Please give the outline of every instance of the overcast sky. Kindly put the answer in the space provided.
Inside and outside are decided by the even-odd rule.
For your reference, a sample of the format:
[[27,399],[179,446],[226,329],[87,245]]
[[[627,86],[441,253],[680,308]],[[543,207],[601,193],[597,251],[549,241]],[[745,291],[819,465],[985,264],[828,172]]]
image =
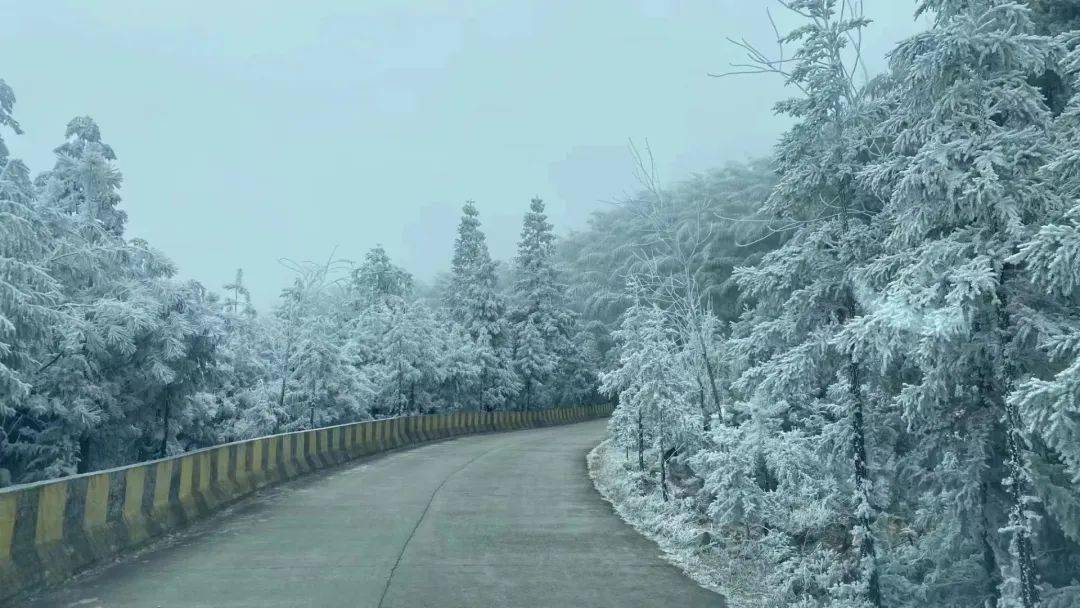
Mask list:
[[[740,56],[725,37],[743,37],[766,48],[775,44],[765,7],[788,25],[772,0],[475,1],[331,0],[291,2],[199,0],[186,2],[1,0],[0,73],[18,97],[15,113],[26,134],[4,137],[35,173],[52,166],[52,149],[61,142],[65,124],[74,115],[91,114],[118,155],[129,235],[145,238],[176,261],[182,273],[217,289],[243,267],[259,308],[268,309],[290,276],[278,259],[325,259],[336,246],[339,257],[358,259],[374,244],[383,243],[393,258],[425,280],[447,267],[461,201],[476,199],[494,256],[511,258],[522,215],[532,195],[544,197],[558,231],[584,226],[589,213],[636,186],[627,141],[650,142],[663,182],[721,164],[767,153],[786,123],[772,116],[771,104],[785,94],[779,81],[770,77],[709,78]],[[872,69],[881,69],[894,43],[923,26],[912,21],[914,1],[865,0],[872,25],[864,49]]]

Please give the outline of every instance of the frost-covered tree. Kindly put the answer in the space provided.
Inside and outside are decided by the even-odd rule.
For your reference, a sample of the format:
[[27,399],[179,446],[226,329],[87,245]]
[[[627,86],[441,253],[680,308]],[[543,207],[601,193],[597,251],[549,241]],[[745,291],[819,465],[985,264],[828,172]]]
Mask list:
[[[46,233],[43,266],[57,282],[62,297],[56,309],[60,314],[39,357],[45,362],[36,374],[34,389],[28,400],[37,415],[25,430],[51,462],[47,474],[88,470],[163,453],[177,428],[170,424],[174,414],[189,406],[188,398],[196,393],[203,364],[211,354],[217,334],[208,309],[194,303],[206,299],[201,287],[172,281],[173,263],[142,240],[123,238],[124,211],[117,209],[120,174],[111,162],[116,156],[101,141],[96,125],[89,119],[76,119],[69,125],[68,142],[58,148],[56,168],[38,178],[35,205]],[[205,343],[195,344],[203,331],[213,334]],[[186,368],[189,353],[194,367]]]
[[636,451],[638,468],[643,475],[647,474],[645,460],[647,452],[655,454],[659,471],[657,482],[666,501],[667,495],[666,465],[672,454],[700,439],[701,413],[693,407],[691,396],[693,389],[690,370],[677,344],[678,336],[671,328],[664,312],[656,305],[636,305],[626,311],[621,329],[614,333],[619,345],[619,366],[601,375],[601,390],[610,395],[618,395],[618,402],[609,424],[616,445]]
[[[1023,310],[1027,321],[1015,337],[1016,355],[1023,358],[1025,366],[1007,399],[1018,415],[1027,441],[1030,482],[1047,515],[1033,522],[1038,553],[1055,555],[1055,559],[1038,562],[1043,599],[1047,605],[1062,606],[1080,602],[1080,582],[1073,576],[1080,566],[1080,419],[1077,357],[1080,353],[1080,318],[1077,314],[1080,279],[1080,230],[1077,197],[1080,192],[1080,100],[1074,95],[1051,125],[1053,151],[1041,175],[1060,199],[1058,209],[1047,214],[1007,262],[1017,265],[1017,278],[1027,278],[1034,292]],[[1056,72],[1066,75],[1066,89],[1075,91],[1080,68],[1080,52],[1075,34],[1061,38],[1070,48]]]
[[[783,601],[809,606],[882,606],[874,475],[868,427],[876,423],[867,395],[869,367],[844,331],[862,312],[851,270],[874,254],[878,237],[872,219],[881,206],[855,179],[875,149],[866,131],[880,116],[874,86],[856,84],[859,61],[858,39],[867,23],[855,5],[846,1],[808,0],[786,3],[804,22],[780,41],[798,46],[791,58],[776,61],[747,46],[758,72],[780,73],[800,95],[778,104],[776,110],[797,120],[776,146],[777,183],[761,212],[777,229],[789,232],[789,238],[755,266],[736,269],[734,277],[742,300],[751,305],[734,326],[731,338],[723,349],[732,397],[725,425],[715,431],[716,450],[749,449],[735,459],[705,454],[697,459],[708,488],[718,496],[730,489],[733,496],[746,496],[746,486],[729,488],[710,484],[754,482],[766,512],[764,545],[778,562],[774,585]],[[760,452],[762,443],[745,440],[782,430],[785,444],[774,453]],[[742,463],[744,475],[716,475],[710,468],[719,462]],[[846,529],[851,543],[842,548],[825,539],[836,528]],[[713,514],[740,512],[726,507]]]
[[384,409],[397,415],[417,414],[433,409],[435,405],[435,392],[444,379],[443,343],[447,338],[430,310],[425,306],[412,302],[400,302],[382,307],[373,315],[378,326],[375,337],[381,365],[382,379],[378,396]]
[[559,369],[560,361],[569,355],[573,346],[569,341],[575,319],[566,304],[565,288],[555,267],[554,253],[555,239],[552,226],[547,220],[543,200],[534,197],[525,216],[514,264],[513,307],[510,315],[514,334],[514,366],[521,384],[521,407],[531,409],[545,404],[538,398]]
[[[1030,607],[1039,605],[1038,568],[1033,536],[1041,508],[1032,489],[1031,449],[1017,405],[1007,399],[1027,364],[1023,336],[1041,321],[1031,314],[1034,296],[1022,269],[1012,260],[1038,223],[1059,204],[1038,173],[1051,156],[1049,107],[1034,81],[1050,67],[1057,52],[1052,39],[1037,33],[1029,8],[1013,2],[932,0],[919,5],[934,16],[934,27],[901,43],[892,56],[892,115],[879,126],[882,138],[892,142],[886,155],[865,172],[864,178],[884,201],[888,230],[881,255],[865,271],[876,292],[867,322],[878,327],[879,354],[885,360],[906,360],[917,368],[898,390],[895,403],[919,439],[905,459],[930,474],[919,498],[929,500],[949,494],[954,500],[933,505],[940,521],[920,536],[933,569],[922,569],[918,590],[937,602],[956,601]],[[953,586],[954,600],[942,595],[935,577],[964,565],[964,584]]]
[[438,347],[438,386],[432,389],[436,396],[437,409],[448,411],[473,407],[468,398],[470,389],[478,384],[482,368],[476,345],[464,329],[444,316],[442,310],[433,311]]
[[322,264],[305,263],[292,265],[297,275],[292,285],[284,290],[276,311],[274,363],[278,388],[274,414],[280,428],[291,430],[329,425],[367,417],[372,388],[368,380],[360,374],[353,363],[353,345],[344,316],[347,312],[341,282],[335,275],[341,266],[334,259]]
[[[726,166],[665,188],[661,187],[650,157],[635,148],[642,191],[621,202],[612,210],[595,214],[589,230],[560,239],[560,259],[570,286],[571,305],[585,323],[601,322],[609,332],[617,328],[619,316],[629,303],[642,298],[675,312],[672,317],[687,344],[692,344],[691,359],[697,371],[695,401],[708,414],[702,423],[707,427],[711,416],[719,411],[725,386],[717,343],[727,331],[727,322],[736,319],[746,303],[740,300],[732,273],[736,267],[754,264],[762,254],[784,240],[786,232],[773,229],[759,211],[775,180],[770,162],[763,160]],[[606,345],[610,340],[600,340],[596,361],[606,367],[614,364]],[[631,278],[646,293],[630,293],[625,288]]]
[[560,358],[553,383],[548,392],[549,403],[556,406],[574,404],[595,404],[604,401],[599,391],[599,374],[604,367],[604,356],[613,350],[614,342],[607,327],[599,321],[574,322],[575,333],[570,338],[570,350]]
[[243,309],[238,313],[232,312],[233,302],[226,298],[223,315],[226,333],[218,347],[215,362],[214,382],[205,388],[202,398],[212,402],[203,409],[208,415],[199,421],[205,428],[202,432],[206,442],[212,443],[257,437],[271,434],[280,427],[276,407],[279,396],[279,388],[275,355],[279,352],[276,344],[278,321],[274,316],[256,316]]
[[41,197],[44,203],[85,221],[96,222],[105,230],[115,235],[122,235],[126,221],[126,213],[117,207],[120,201],[119,190],[122,178],[114,166],[116,155],[111,147],[102,142],[100,129],[93,119],[87,116],[79,116],[70,121],[65,132],[66,142],[55,149],[56,163],[53,169],[39,176],[37,182],[42,191]]
[[[25,476],[25,472],[46,469],[51,463],[34,444],[33,427],[24,421],[34,416],[25,403],[33,389],[35,373],[46,363],[38,358],[48,340],[50,327],[60,319],[55,307],[61,296],[57,282],[47,271],[45,261],[48,254],[48,235],[31,200],[33,193],[25,165],[19,160],[11,158],[0,134],[0,462],[0,487]],[[19,134],[21,130],[12,115],[15,97],[9,86],[0,79],[0,124]]]
[[512,333],[507,317],[507,307],[504,296],[497,289],[496,264],[490,257],[485,236],[480,228],[479,214],[474,203],[468,200],[463,207],[463,215],[459,224],[453,252],[450,281],[444,301],[452,320],[461,325],[474,341],[481,370],[474,390],[470,395],[477,405],[487,410],[508,407],[512,398],[518,393],[520,384],[512,367]]
[[229,312],[235,315],[254,315],[255,312],[252,306],[250,292],[244,282],[243,270],[238,268],[234,276],[233,280],[223,286],[223,288],[228,295],[227,307]]
[[351,276],[353,293],[357,299],[357,306],[366,307],[378,302],[383,302],[390,298],[403,299],[410,298],[413,294],[413,279],[410,273],[393,264],[382,245],[377,245],[366,254],[364,261],[354,269]]
[[[771,159],[760,159],[747,163],[733,163],[679,182],[663,190],[651,170],[639,176],[645,187],[611,209],[596,213],[589,219],[589,229],[571,232],[558,240],[558,255],[568,287],[572,307],[584,318],[604,322],[611,330],[618,326],[620,313],[634,303],[635,296],[626,292],[627,281],[658,268],[664,275],[688,273],[694,280],[707,307],[724,322],[736,319],[741,312],[731,274],[735,267],[752,265],[767,251],[783,240],[785,233],[768,229],[769,222],[758,214],[761,203],[767,198],[775,179]],[[673,248],[672,238],[681,231],[686,238],[701,247]],[[651,169],[647,159],[643,159],[643,169]]]

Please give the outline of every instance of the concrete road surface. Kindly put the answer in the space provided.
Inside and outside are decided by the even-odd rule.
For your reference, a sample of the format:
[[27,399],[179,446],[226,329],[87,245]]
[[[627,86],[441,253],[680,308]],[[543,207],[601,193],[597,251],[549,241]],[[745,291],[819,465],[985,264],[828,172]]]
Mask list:
[[114,564],[27,604],[36,607],[300,607],[304,606],[484,608],[489,607],[697,607],[725,605],[720,596],[700,588],[658,556],[658,548],[621,521],[594,490],[585,470],[585,455],[602,437],[605,420],[575,425],[460,438],[384,455],[270,489],[176,538]]

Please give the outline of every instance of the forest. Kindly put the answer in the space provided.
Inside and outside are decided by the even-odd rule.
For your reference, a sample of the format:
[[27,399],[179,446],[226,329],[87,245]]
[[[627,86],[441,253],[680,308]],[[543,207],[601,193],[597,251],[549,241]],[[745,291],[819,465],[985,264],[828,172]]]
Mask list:
[[640,526],[687,547],[692,565],[726,571],[713,579],[735,605],[829,607],[936,606],[1064,607],[1080,605],[1080,299],[1080,207],[1076,206],[1080,179],[1080,5],[1070,1],[923,0],[917,8],[931,26],[893,48],[886,72],[869,79],[861,74],[859,42],[874,31],[854,1],[799,0],[782,3],[802,24],[779,37],[789,51],[785,58],[744,44],[748,60],[727,78],[782,77],[792,96],[774,109],[793,121],[768,160],[724,169],[664,190],[652,180],[647,154],[642,154],[643,193],[595,222],[591,234],[563,243],[573,288],[580,290],[585,310],[611,328],[615,345],[600,374],[603,393],[619,397],[609,428]]
[[[612,400],[617,405],[607,429],[619,476],[632,499],[624,516],[681,548],[737,606],[1067,608],[1080,605],[1080,105],[1080,6],[1073,0],[920,0],[915,10],[930,26],[893,48],[884,74],[866,74],[860,41],[876,31],[855,0],[788,0],[777,3],[801,24],[777,35],[783,52],[776,55],[741,42],[748,60],[719,81],[733,87],[746,78],[781,78],[791,96],[774,107],[791,124],[767,158],[735,163],[670,184],[659,183],[647,145],[633,148],[641,191],[594,215],[586,229],[556,234],[539,197],[524,206],[518,253],[508,264],[491,259],[477,203],[465,202],[446,275],[422,285],[376,245],[363,259],[292,263],[295,279],[270,312],[254,312],[242,271],[217,291],[177,277],[175,265],[147,242],[125,237],[118,160],[90,117],[72,119],[51,168],[35,176],[0,143],[0,487],[114,466],[243,438],[371,418],[460,408],[529,409]],[[0,124],[18,135],[14,92],[0,80]]]
[[[29,168],[0,149],[0,486],[108,468],[246,438],[382,417],[464,409],[542,409],[557,404],[598,402],[596,341],[601,337],[570,310],[563,285],[556,282],[554,236],[541,199],[532,199],[524,216],[518,254],[504,273],[490,257],[476,204],[465,202],[447,277],[435,287],[422,288],[376,244],[359,263],[332,257],[321,263],[285,261],[296,274],[270,314],[256,314],[241,270],[216,293],[195,281],[178,279],[170,258],[143,240],[125,238],[117,157],[92,119],[84,116],[69,121],[53,167],[31,179]],[[0,80],[0,123],[18,134],[13,91]]]

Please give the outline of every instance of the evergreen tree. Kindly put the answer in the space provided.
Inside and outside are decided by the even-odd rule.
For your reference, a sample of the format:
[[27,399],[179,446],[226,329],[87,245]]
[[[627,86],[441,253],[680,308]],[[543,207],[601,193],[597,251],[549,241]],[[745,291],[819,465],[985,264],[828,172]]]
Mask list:
[[560,362],[569,355],[573,347],[569,339],[575,319],[565,303],[565,288],[554,266],[555,236],[545,214],[543,200],[534,197],[530,204],[530,210],[525,216],[515,261],[514,306],[511,316],[515,338],[514,349],[514,367],[521,382],[524,409],[531,409],[540,405],[538,396],[558,370]]
[[[865,131],[880,117],[874,87],[857,86],[852,77],[860,57],[845,61],[845,49],[868,22],[844,1],[806,0],[786,4],[805,20],[781,41],[799,45],[791,58],[780,64],[762,60],[762,72],[780,72],[802,95],[777,104],[777,111],[798,119],[776,147],[778,181],[761,213],[790,232],[790,238],[755,266],[735,269],[734,278],[743,301],[752,305],[735,325],[723,350],[733,398],[725,427],[714,434],[718,449],[749,450],[727,464],[742,463],[744,475],[719,476],[702,469],[706,482],[742,483],[750,477],[759,486],[748,494],[745,486],[732,487],[734,496],[744,496],[742,507],[762,500],[769,516],[762,541],[772,559],[778,560],[775,584],[783,601],[809,606],[882,606],[881,567],[877,545],[879,509],[876,497],[870,429],[879,424],[866,397],[870,371],[856,345],[846,335],[847,328],[862,314],[851,270],[874,255],[879,237],[871,220],[881,207],[855,179],[875,148]],[[851,539],[849,552],[822,540],[836,527],[846,528]],[[784,444],[764,443],[776,451],[763,454],[761,440],[779,431]],[[707,467],[725,461],[706,454],[696,460]],[[718,495],[730,488],[706,486]],[[713,513],[732,513],[732,505]]]
[[480,371],[477,384],[471,398],[476,399],[476,405],[486,410],[508,407],[512,398],[518,393],[520,384],[512,368],[512,334],[506,315],[506,302],[498,290],[496,277],[497,265],[490,257],[484,235],[480,228],[479,214],[474,203],[468,200],[463,207],[463,212],[454,246],[450,283],[444,301],[453,320],[464,328],[473,340],[480,363]]
[[111,147],[102,142],[99,128],[92,118],[83,115],[70,121],[65,132],[66,142],[54,150],[57,158],[54,168],[38,177],[37,182],[42,191],[42,197],[45,203],[67,214],[81,218],[83,222],[97,223],[102,229],[114,235],[122,235],[126,221],[126,213],[118,207],[120,197],[118,192],[122,178],[114,166],[116,156]]
[[701,414],[692,407],[690,369],[677,345],[678,335],[671,328],[663,311],[654,305],[637,305],[627,310],[621,329],[614,333],[620,349],[619,366],[601,376],[601,390],[610,395],[618,395],[618,403],[609,424],[616,445],[636,451],[638,468],[643,480],[648,478],[646,455],[655,455],[659,476],[655,483],[660,487],[663,498],[668,499],[666,469],[667,462],[674,453],[700,440]]
[[[25,165],[19,160],[9,158],[6,145],[0,134],[0,462],[0,486],[38,475],[43,468],[46,474],[57,474],[35,442],[37,428],[32,410],[27,407],[27,399],[33,389],[34,373],[48,363],[38,358],[50,336],[49,327],[59,321],[54,307],[60,300],[59,284],[46,272],[45,261],[48,251],[48,235],[31,200],[32,194]],[[22,133],[12,115],[15,98],[9,86],[0,79],[0,124],[18,133]]]
[[393,264],[382,245],[378,245],[365,254],[365,260],[352,272],[352,286],[356,294],[358,306],[366,307],[376,302],[383,302],[390,298],[403,299],[413,296],[413,279],[410,273]]
[[234,315],[243,315],[254,316],[254,309],[251,304],[251,300],[250,293],[244,282],[243,275],[243,270],[238,268],[232,281],[224,285],[223,287],[229,295],[228,306],[228,311]]
[[929,586],[939,570],[955,571],[959,563],[970,562],[965,601],[1031,608],[1040,603],[1032,532],[1039,510],[1031,490],[1030,452],[1016,404],[1007,400],[1024,366],[1021,337],[1035,320],[1030,317],[1031,291],[1020,269],[1010,261],[1037,223],[1058,204],[1038,177],[1039,168],[1051,158],[1048,131],[1051,115],[1034,81],[1050,67],[1057,52],[1051,39],[1036,33],[1029,9],[1018,3],[990,0],[928,0],[919,5],[935,17],[932,29],[901,43],[892,56],[895,109],[879,130],[892,144],[888,155],[865,173],[886,204],[889,232],[883,240],[885,251],[867,270],[882,297],[874,307],[871,323],[900,329],[911,338],[894,341],[882,357],[893,360],[905,358],[917,365],[917,374],[901,387],[895,401],[909,424],[919,432],[919,445],[911,454],[931,477],[925,491],[935,498],[951,492],[955,503],[938,505],[944,530],[923,538],[950,541],[927,546],[925,557],[936,564],[922,584]]
[[339,264],[331,260],[324,264],[303,263],[292,266],[297,274],[292,286],[283,290],[280,304],[275,311],[276,321],[273,356],[278,388],[274,416],[280,428],[288,430],[307,429],[366,418],[373,389],[369,381],[359,374],[353,362],[354,345],[346,319],[345,295],[334,275]]
[[[1027,453],[1033,489],[1045,510],[1045,516],[1033,522],[1039,554],[1056,557],[1037,561],[1045,604],[1055,606],[1080,603],[1080,583],[1074,576],[1080,565],[1080,455],[1080,416],[1078,387],[1080,324],[1077,312],[1080,281],[1080,212],[1076,199],[1080,182],[1080,98],[1074,94],[1052,124],[1052,153],[1041,175],[1061,199],[1060,208],[1048,214],[1007,262],[1018,265],[1017,275],[1030,281],[1033,292],[1024,311],[1029,318],[1016,337],[1017,355],[1024,360],[1024,373],[1007,399],[1018,413],[1029,444]],[[1080,56],[1074,36],[1064,37],[1070,49],[1057,71],[1066,76],[1066,90],[1076,91]],[[1058,14],[1069,15],[1063,4]],[[1080,14],[1074,8],[1072,18]],[[1057,3],[1047,3],[1044,10]]]
[[444,378],[442,355],[443,332],[437,325],[433,314],[424,306],[410,302],[385,307],[381,312],[383,329],[380,333],[378,345],[385,378],[380,396],[387,410],[399,415],[417,414],[434,408],[434,392]]

